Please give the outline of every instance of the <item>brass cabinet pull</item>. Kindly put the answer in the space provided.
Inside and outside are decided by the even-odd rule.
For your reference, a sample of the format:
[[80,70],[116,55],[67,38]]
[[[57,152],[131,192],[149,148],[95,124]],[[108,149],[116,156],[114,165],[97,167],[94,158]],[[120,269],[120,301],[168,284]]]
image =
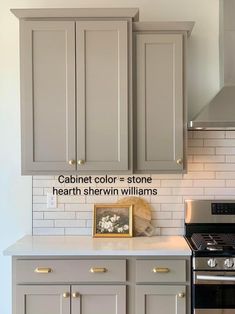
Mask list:
[[76,161],[74,160],[69,160],[69,165],[75,165],[76,163]]
[[77,298],[81,295],[77,292],[73,292],[75,293],[72,293],[72,297],[75,298]]
[[152,271],[155,273],[166,273],[170,272],[170,269],[169,268],[159,267],[155,267],[155,269],[154,267]]
[[100,267],[102,268],[96,267],[92,267],[91,269],[90,267],[90,272],[93,273],[104,273],[108,271],[106,268]]
[[183,292],[182,292],[178,294],[179,299],[180,298],[184,298],[185,297],[185,293]]
[[182,165],[183,161],[183,159],[179,158],[181,159],[177,159],[176,163],[179,165]]
[[70,297],[70,293],[69,292],[65,292],[64,294],[63,292],[63,298],[69,298]]
[[53,270],[50,268],[42,267],[38,267],[33,271],[36,273],[47,274],[52,272]]
[[85,162],[85,161],[81,159],[77,161],[79,162],[78,163],[79,165],[83,165]]

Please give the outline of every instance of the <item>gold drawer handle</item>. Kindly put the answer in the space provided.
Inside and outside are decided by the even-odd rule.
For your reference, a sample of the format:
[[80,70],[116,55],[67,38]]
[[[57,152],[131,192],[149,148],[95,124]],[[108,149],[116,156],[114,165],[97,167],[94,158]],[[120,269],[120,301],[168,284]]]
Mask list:
[[92,267],[90,270],[91,273],[104,273],[108,271],[106,268],[104,268]]
[[182,292],[178,294],[179,299],[180,298],[184,298],[185,297],[185,293],[183,292]]
[[33,271],[36,273],[37,273],[45,274],[50,273],[54,271],[50,268],[38,267]]
[[159,267],[155,267],[155,269],[154,267],[152,271],[155,273],[166,273],[170,272],[170,269],[169,268]]
[[69,160],[69,162],[68,162],[70,166],[71,164],[71,166],[76,164],[76,161],[74,160]]
[[65,292],[64,294],[63,292],[63,298],[69,298],[70,297],[70,293],[69,292]]

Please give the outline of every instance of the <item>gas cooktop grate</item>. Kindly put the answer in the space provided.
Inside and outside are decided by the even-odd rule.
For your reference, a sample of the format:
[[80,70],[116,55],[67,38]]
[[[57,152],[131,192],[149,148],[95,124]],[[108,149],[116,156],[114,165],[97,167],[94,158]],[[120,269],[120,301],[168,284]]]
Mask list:
[[217,233],[219,234],[213,233],[209,234],[207,233],[194,233],[191,238],[191,239],[197,250],[218,250],[235,249],[235,234],[231,234]]

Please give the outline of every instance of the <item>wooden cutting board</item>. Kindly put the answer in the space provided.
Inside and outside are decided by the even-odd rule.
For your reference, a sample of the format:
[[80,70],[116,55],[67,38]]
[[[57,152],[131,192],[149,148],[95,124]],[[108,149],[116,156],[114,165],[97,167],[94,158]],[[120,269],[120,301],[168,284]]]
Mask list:
[[143,198],[137,197],[126,197],[121,199],[116,203],[128,205],[133,205],[133,223],[134,221],[133,227],[134,235],[137,235],[144,234],[146,229],[150,228],[151,224],[150,225],[151,219],[151,205],[144,200]]

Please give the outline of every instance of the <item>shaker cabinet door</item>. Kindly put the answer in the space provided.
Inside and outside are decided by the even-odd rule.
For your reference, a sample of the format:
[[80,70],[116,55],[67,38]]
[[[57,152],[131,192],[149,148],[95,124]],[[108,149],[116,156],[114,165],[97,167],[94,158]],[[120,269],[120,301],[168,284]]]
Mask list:
[[144,34],[138,33],[136,36],[136,101],[137,108],[136,121],[136,152],[137,156],[136,165],[137,171],[181,171],[183,168],[182,162],[183,154],[183,45],[183,39],[181,34]]
[[118,170],[128,170],[128,21],[78,21],[76,24],[76,41],[77,45],[76,49],[77,99],[77,147],[78,171],[87,170],[101,171]]
[[68,161],[76,159],[75,150],[75,23],[62,21],[20,21],[21,71],[21,95],[22,117],[22,173],[25,174],[35,171],[52,171],[75,170],[77,166]]
[[166,286],[142,285],[136,287],[136,309],[135,313],[138,314],[186,314],[185,286]]
[[16,296],[17,296],[15,307],[15,314],[70,314],[70,286],[35,286],[17,286]]
[[81,285],[79,286],[72,286],[72,314],[92,314],[94,313],[99,314],[126,314],[126,286],[98,285]]

